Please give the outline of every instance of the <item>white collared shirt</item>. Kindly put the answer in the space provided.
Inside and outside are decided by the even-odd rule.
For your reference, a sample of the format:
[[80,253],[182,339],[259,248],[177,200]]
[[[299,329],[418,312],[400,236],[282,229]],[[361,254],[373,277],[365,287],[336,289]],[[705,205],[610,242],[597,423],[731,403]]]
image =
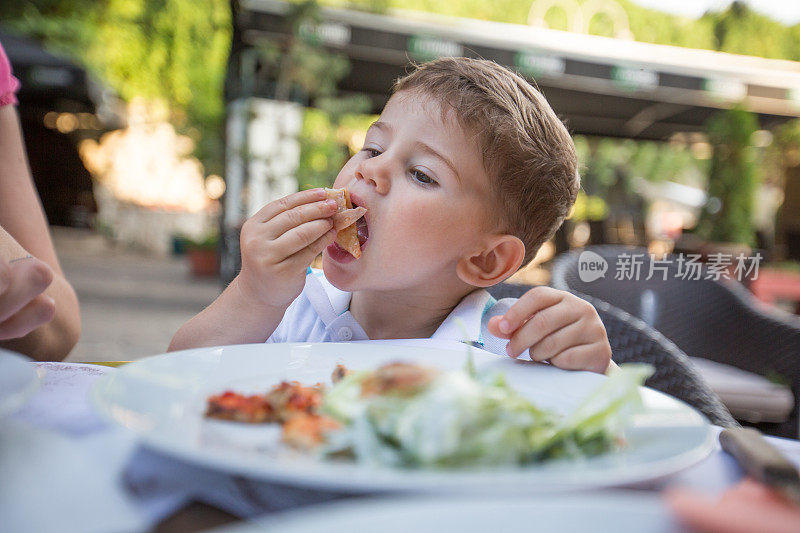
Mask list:
[[[309,269],[303,291],[290,305],[280,323],[266,342],[270,343],[291,342],[341,342],[369,340],[368,336],[349,310],[352,293],[339,290],[328,281],[321,270]],[[476,290],[465,297],[451,312],[431,337],[433,339],[464,341],[464,334],[455,319],[462,320],[471,341],[494,353],[505,355],[507,340],[495,337],[488,332],[487,323],[492,316],[504,314],[517,299],[508,298],[497,301],[485,290]]]

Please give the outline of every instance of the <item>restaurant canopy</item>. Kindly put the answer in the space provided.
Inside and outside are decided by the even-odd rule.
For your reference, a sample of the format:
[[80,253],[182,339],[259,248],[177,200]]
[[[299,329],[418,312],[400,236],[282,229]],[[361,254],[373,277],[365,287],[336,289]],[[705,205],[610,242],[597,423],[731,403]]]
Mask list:
[[[673,133],[700,131],[711,114],[740,102],[757,114],[763,128],[769,128],[800,115],[800,63],[638,42],[545,29],[529,26],[449,17],[408,11],[393,11],[388,15],[329,8],[322,8],[322,23],[301,30],[328,48],[348,56],[352,71],[339,83],[341,91],[369,95],[375,113],[380,110],[395,79],[407,71],[409,61],[422,61],[441,56],[463,56],[490,59],[514,69],[535,82],[573,133],[646,139],[668,139]],[[262,42],[284,39],[289,33],[286,17],[291,5],[273,0],[242,0],[234,14],[234,36],[226,93],[228,101],[250,96],[271,97],[271,85],[254,74],[259,69],[257,55],[252,53]]]

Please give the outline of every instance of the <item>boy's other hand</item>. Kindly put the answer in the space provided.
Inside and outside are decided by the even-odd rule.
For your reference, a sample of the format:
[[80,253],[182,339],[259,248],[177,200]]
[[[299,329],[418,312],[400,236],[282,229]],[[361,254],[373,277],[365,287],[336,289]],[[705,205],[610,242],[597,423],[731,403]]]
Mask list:
[[276,308],[286,308],[301,292],[305,282],[306,270],[316,256],[335,240],[336,232],[333,228],[333,215],[338,209],[335,201],[327,199],[324,189],[313,189],[295,193],[269,203],[243,224],[240,241],[243,268],[235,280],[244,298],[251,303]]
[[528,290],[504,315],[491,318],[488,325],[489,331],[497,337],[508,339],[507,355],[517,358],[528,348],[533,361],[547,361],[560,368],[572,370],[585,370],[604,373],[611,363],[611,351],[605,328],[593,306],[573,294],[548,287],[542,286]]

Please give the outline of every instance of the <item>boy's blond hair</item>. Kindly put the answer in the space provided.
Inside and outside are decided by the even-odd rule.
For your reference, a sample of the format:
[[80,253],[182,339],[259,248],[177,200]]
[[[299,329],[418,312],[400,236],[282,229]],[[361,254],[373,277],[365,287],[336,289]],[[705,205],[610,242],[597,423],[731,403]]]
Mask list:
[[442,58],[419,66],[410,74],[396,81],[393,92],[418,91],[442,103],[444,112],[452,108],[462,126],[477,135],[485,169],[492,178],[491,188],[496,201],[497,219],[504,231],[519,237],[525,246],[524,266],[530,261],[544,242],[552,236],[566,217],[575,201],[579,187],[576,150],[569,133],[542,95],[523,78],[492,61],[463,58]]

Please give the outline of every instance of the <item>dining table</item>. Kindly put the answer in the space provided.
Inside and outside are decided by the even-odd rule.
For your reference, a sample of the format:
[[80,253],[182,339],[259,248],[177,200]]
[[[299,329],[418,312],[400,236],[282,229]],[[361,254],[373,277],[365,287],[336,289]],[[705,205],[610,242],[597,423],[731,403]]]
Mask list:
[[[248,477],[185,461],[148,447],[132,432],[101,417],[92,403],[91,390],[97,379],[120,370],[116,364],[31,362],[39,377],[38,388],[16,412],[0,419],[0,532],[40,532],[197,531],[277,517],[302,509],[341,505],[370,505],[408,495],[339,492]],[[692,466],[667,476],[623,487],[586,489],[599,497],[612,490],[655,499],[674,487],[686,488],[711,497],[718,496],[742,480],[744,473],[734,457],[722,450],[716,437],[723,428],[713,426],[715,445],[710,454]],[[800,469],[800,441],[789,439],[766,438]]]

